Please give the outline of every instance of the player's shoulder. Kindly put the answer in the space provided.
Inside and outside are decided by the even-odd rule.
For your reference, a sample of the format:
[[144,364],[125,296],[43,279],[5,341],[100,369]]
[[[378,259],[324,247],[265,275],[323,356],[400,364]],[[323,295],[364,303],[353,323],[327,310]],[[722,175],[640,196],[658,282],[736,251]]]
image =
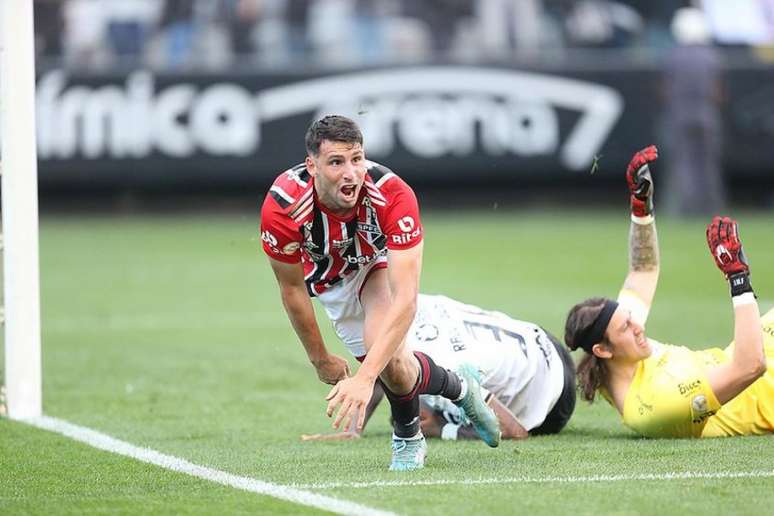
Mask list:
[[366,176],[372,183],[378,187],[381,187],[388,182],[399,177],[389,168],[379,163],[370,160],[366,160]]
[[406,182],[401,178],[391,169],[379,163],[368,160],[366,162],[366,182],[375,187],[382,193],[388,193],[398,191],[409,188]]
[[264,202],[264,206],[269,203],[277,211],[282,213],[291,214],[307,203],[311,204],[313,196],[313,184],[311,176],[303,162],[286,170],[278,175],[271,186]]
[[392,197],[408,192],[413,194],[413,191],[409,185],[391,169],[379,163],[368,160],[366,163],[367,167],[365,183],[369,193],[378,198],[382,197],[389,201]]

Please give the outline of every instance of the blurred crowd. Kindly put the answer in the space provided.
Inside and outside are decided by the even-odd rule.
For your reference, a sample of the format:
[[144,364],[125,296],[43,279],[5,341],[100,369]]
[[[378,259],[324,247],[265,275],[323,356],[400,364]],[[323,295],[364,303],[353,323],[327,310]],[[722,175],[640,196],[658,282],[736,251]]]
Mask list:
[[38,58],[63,60],[68,66],[94,68],[138,64],[168,69],[210,69],[244,63],[266,66],[286,67],[300,64],[330,66],[432,59],[465,60],[531,59],[545,49],[554,51],[578,47],[611,48],[630,47],[656,49],[668,48],[674,43],[670,25],[677,10],[690,4],[705,10],[716,43],[765,44],[774,40],[774,0],[648,0],[400,0],[34,0]]

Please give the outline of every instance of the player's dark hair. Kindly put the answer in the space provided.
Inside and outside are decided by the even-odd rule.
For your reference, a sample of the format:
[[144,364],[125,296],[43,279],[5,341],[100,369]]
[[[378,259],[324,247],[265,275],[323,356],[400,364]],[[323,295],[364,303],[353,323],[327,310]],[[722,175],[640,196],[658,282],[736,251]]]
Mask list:
[[[574,351],[580,346],[579,337],[585,333],[594,323],[604,308],[606,299],[599,297],[588,299],[572,307],[566,319],[564,340],[568,348]],[[606,385],[608,380],[608,370],[604,360],[591,353],[585,352],[577,367],[576,375],[578,384],[578,390],[582,398],[590,403],[594,401],[597,390],[601,387]]]
[[353,144],[358,143],[363,145],[363,136],[357,124],[352,120],[346,117],[338,115],[329,115],[313,122],[308,129],[305,136],[305,145],[308,154],[312,156],[318,156],[323,140]]

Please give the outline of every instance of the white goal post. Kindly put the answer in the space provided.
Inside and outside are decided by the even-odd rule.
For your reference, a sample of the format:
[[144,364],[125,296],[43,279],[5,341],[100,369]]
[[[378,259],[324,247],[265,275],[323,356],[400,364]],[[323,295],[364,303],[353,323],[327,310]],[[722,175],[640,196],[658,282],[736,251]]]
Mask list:
[[38,231],[38,205],[35,117],[35,77],[33,15],[33,0],[1,0],[0,5],[0,121],[2,192],[2,212],[5,321],[5,371],[7,414],[11,419],[26,419],[40,416],[42,411]]

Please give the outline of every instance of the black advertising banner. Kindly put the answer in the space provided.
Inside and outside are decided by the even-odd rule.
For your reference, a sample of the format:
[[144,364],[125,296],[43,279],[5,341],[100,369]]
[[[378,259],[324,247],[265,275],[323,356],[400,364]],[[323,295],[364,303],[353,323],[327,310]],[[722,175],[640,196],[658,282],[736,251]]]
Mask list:
[[[354,118],[363,130],[368,158],[389,165],[411,183],[432,183],[441,179],[460,185],[484,182],[547,181],[588,173],[600,155],[600,178],[617,177],[633,151],[651,142],[659,143],[658,72],[648,69],[547,72],[473,66],[419,66],[338,72],[329,74],[286,74],[172,75],[140,70],[123,75],[75,75],[62,70],[47,70],[38,76],[37,109],[40,188],[117,187],[149,188],[264,187],[280,172],[304,159],[303,135],[310,121],[326,113],[340,113]],[[736,173],[755,175],[771,169],[774,161],[769,143],[773,129],[774,100],[760,85],[774,83],[772,70],[757,70],[753,75],[738,71],[729,83],[740,92],[740,106],[730,105],[726,163]],[[768,156],[744,151],[751,148],[768,150]],[[745,142],[736,153],[735,141]]]

